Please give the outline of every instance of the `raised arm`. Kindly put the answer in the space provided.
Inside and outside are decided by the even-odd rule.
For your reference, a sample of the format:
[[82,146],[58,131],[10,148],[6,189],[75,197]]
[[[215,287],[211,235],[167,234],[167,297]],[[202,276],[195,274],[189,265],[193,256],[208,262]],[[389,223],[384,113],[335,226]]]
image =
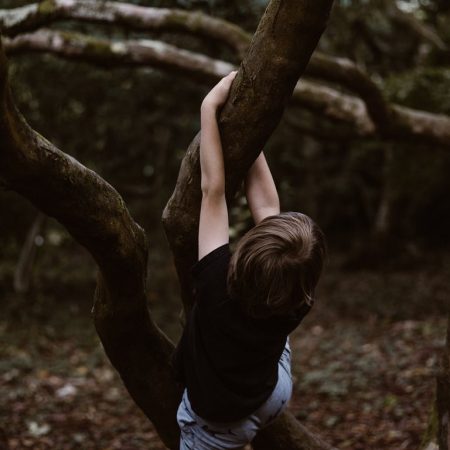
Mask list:
[[228,213],[225,195],[225,178],[223,156],[220,135],[216,117],[217,112],[226,100],[236,72],[231,72],[228,76],[224,77],[209,93],[203,101],[201,108],[201,128],[200,151],[201,179],[202,198],[200,216],[198,242],[198,258],[200,259],[218,247],[229,241],[229,234]]
[[268,165],[262,151],[248,172],[245,181],[245,188],[247,201],[255,223],[256,224],[268,216],[275,215],[280,213],[280,206],[279,199],[276,187]]

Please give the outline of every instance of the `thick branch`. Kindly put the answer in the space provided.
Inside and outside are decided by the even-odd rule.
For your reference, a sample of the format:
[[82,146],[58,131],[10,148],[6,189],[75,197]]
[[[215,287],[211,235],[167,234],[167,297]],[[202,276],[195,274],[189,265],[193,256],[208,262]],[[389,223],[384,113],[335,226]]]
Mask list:
[[[9,10],[0,10],[0,23],[10,35],[35,29],[49,22],[64,19],[70,19],[120,24],[133,29],[146,29],[150,30],[175,29],[194,34],[198,34],[221,41],[235,50],[242,60],[251,41],[251,36],[239,27],[227,21],[211,17],[201,13],[172,9],[163,9],[137,6],[124,3],[105,2],[101,3],[90,0],[52,0],[46,1],[39,5],[34,4]],[[390,110],[377,86],[353,63],[349,60],[330,57],[317,53],[311,59],[307,71],[310,75],[330,81],[341,83],[361,96],[367,105],[369,114],[380,128],[387,129],[389,124]]]
[[178,428],[174,418],[181,394],[175,387],[170,362],[173,346],[152,320],[147,309],[145,292],[147,252],[148,248],[144,231],[132,219],[121,197],[106,181],[71,157],[59,150],[29,126],[14,105],[6,74],[6,61],[0,43],[0,143],[0,184],[21,194],[48,215],[55,218],[65,226],[74,238],[91,253],[99,267],[98,281],[93,311],[95,325],[110,360],[121,376],[132,397],[154,424],[166,444],[173,449],[178,448]]
[[[339,60],[340,68],[336,68],[337,61],[330,66],[326,59],[323,63],[323,69],[335,75],[328,76],[335,81],[346,79],[347,84],[360,78],[361,83],[360,92],[367,91],[366,98],[370,96],[374,97],[372,116],[378,117],[380,121],[374,121],[369,114],[365,103],[361,99],[341,92],[335,89],[309,81],[302,81],[296,84],[291,103],[307,108],[331,119],[346,122],[353,126],[357,135],[366,136],[377,134],[396,139],[420,139],[448,147],[450,143],[450,118],[447,116],[419,111],[393,104],[382,105],[382,97],[378,95],[370,80],[364,81],[363,74],[347,60]],[[78,33],[61,32],[48,30],[39,31],[18,36],[13,39],[5,39],[5,46],[10,55],[32,51],[49,52],[65,58],[87,61],[102,66],[146,66],[157,67],[205,82],[213,83],[228,73],[236,67],[223,61],[213,59],[206,56],[158,41],[150,40],[113,41],[88,36]],[[306,73],[315,71],[310,63]],[[316,56],[317,61],[321,61],[321,56]],[[385,122],[387,113],[390,121]]]
[[[177,30],[208,37],[222,42],[235,50],[241,60],[243,58],[251,41],[251,36],[239,27],[225,20],[214,18],[202,13],[185,11],[177,9],[166,9],[138,6],[125,3],[105,1],[101,3],[91,0],[47,0],[39,4],[34,4],[9,10],[0,10],[0,23],[8,33],[12,35],[39,27],[47,23],[63,19],[70,19],[119,24],[131,29],[164,30]],[[396,113],[385,100],[381,91],[368,75],[361,70],[354,62],[344,58],[335,58],[316,52],[312,57],[306,71],[307,75],[339,84],[356,93],[366,103],[365,122],[364,128],[368,129],[370,121],[376,123],[377,133],[388,137],[396,134],[395,124],[391,123]],[[396,8],[395,17],[410,17]],[[351,107],[348,101],[344,101],[345,97],[341,97],[341,102],[347,110]],[[159,47],[154,41],[148,41],[153,43],[155,53]],[[162,43],[161,50],[168,50]],[[428,29],[423,25],[422,30]]]
[[103,67],[120,66],[148,66],[155,67],[189,76],[200,81],[213,82],[220,76],[224,76],[235,67],[227,62],[213,59],[203,55],[179,48],[163,42],[147,39],[123,41],[113,41],[106,39],[87,36],[80,33],[55,31],[43,29],[36,32],[20,35],[12,39],[5,38],[5,48],[9,56],[31,51],[36,52],[50,52],[66,59],[86,61]]
[[177,30],[199,35],[218,40],[237,50],[242,55],[247,48],[252,37],[239,27],[227,21],[209,16],[200,12],[193,12],[177,9],[147,7],[135,5],[128,3],[91,0],[45,0],[41,2],[7,10],[0,10],[0,27],[5,35],[13,36],[26,31],[31,31],[53,22],[66,19],[120,25],[130,29],[141,30]]

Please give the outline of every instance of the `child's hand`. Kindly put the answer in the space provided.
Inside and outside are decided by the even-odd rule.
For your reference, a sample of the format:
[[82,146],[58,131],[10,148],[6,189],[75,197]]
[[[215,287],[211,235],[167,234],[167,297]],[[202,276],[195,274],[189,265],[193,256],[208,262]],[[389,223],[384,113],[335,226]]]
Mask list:
[[220,80],[211,90],[204,99],[201,106],[201,109],[207,108],[211,109],[217,109],[224,104],[228,97],[231,85],[238,71],[232,71],[232,72]]

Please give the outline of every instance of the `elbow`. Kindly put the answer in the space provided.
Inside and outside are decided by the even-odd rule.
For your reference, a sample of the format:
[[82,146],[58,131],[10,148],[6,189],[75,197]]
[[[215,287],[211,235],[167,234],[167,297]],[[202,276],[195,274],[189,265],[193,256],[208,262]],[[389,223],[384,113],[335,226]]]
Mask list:
[[220,197],[225,195],[225,185],[224,180],[219,179],[213,180],[209,180],[202,177],[201,184],[201,189],[203,197]]
[[202,195],[205,199],[205,197],[213,198],[217,198],[225,196],[225,190],[223,186],[203,186],[202,184]]

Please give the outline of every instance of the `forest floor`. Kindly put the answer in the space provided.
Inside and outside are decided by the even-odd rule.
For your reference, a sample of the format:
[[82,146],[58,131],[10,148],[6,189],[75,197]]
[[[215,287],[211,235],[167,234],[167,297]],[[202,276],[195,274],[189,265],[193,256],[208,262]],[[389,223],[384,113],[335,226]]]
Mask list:
[[[417,450],[426,428],[434,392],[434,373],[439,353],[444,344],[445,320],[433,315],[424,320],[389,320],[370,315],[364,319],[349,319],[319,307],[291,337],[295,389],[290,408],[301,421],[340,449],[364,450],[373,449]],[[153,427],[133,403],[106,357],[90,321],[87,307],[65,302],[50,313],[45,308],[29,307],[34,313],[26,314],[16,307],[14,315],[0,314],[0,449],[19,450],[26,449],[143,450],[164,448]]]

